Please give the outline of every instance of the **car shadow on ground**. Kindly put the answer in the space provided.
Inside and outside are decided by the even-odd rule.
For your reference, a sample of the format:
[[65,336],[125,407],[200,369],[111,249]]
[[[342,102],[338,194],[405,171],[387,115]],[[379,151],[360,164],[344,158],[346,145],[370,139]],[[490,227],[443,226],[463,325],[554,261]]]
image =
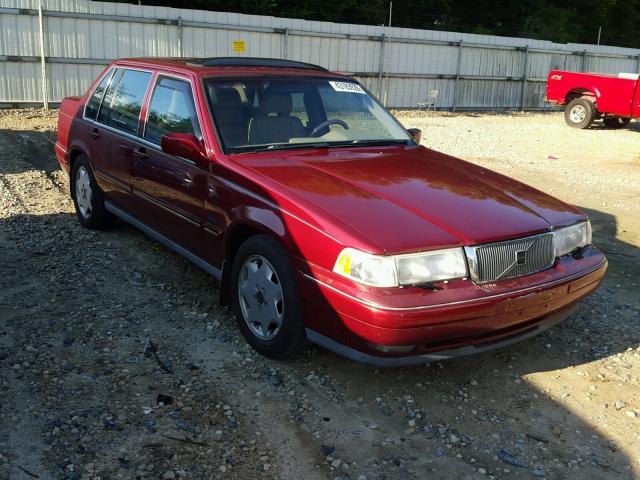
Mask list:
[[56,139],[56,131],[16,130],[12,130],[0,129],[0,143],[3,143],[11,149],[13,156],[8,158],[4,157],[0,159],[0,174],[6,174],[21,173],[32,170],[42,170],[48,175],[60,169],[55,159],[54,147]]
[[[290,410],[288,396],[278,390],[292,388],[311,401],[316,414],[302,419],[296,434],[306,437],[305,448],[321,450],[321,445],[328,444],[351,462],[361,465],[375,464],[376,471],[392,477],[422,478],[436,470],[448,478],[476,471],[477,466],[510,478],[532,473],[550,478],[633,478],[635,465],[622,437],[611,438],[593,418],[604,413],[581,409],[571,402],[574,397],[584,401],[586,385],[557,386],[564,369],[578,370],[601,358],[612,358],[638,346],[638,313],[615,292],[615,286],[608,282],[580,305],[572,318],[533,339],[493,352],[431,365],[394,369],[378,369],[347,360],[315,347],[310,354],[288,361],[259,360],[267,372],[279,372],[292,383],[269,388],[279,394],[266,395],[253,407],[257,415]],[[92,233],[82,242],[95,253],[107,247],[113,268],[100,274],[100,284],[123,285],[130,281],[131,271],[144,272],[144,280],[128,288],[139,290],[140,303],[130,305],[128,315],[152,318],[148,328],[174,328],[160,309],[151,316],[147,308],[150,302],[160,305],[166,293],[143,287],[171,282],[189,285],[188,293],[181,291],[171,293],[177,302],[190,304],[199,296],[206,298],[212,285],[208,276],[192,267],[130,226],[120,224],[111,231]],[[18,289],[21,296],[58,300],[59,312],[81,311],[89,301],[94,312],[109,308],[110,297],[90,293],[62,296],[56,282],[39,281],[37,289],[26,278],[44,274],[33,270],[41,259],[51,255],[45,235],[53,229],[72,243],[83,232],[72,214],[57,214],[0,220],[0,231],[7,240],[20,229],[27,228],[34,234],[22,249],[22,265],[12,264],[9,278],[2,280],[1,316],[16,337],[31,338],[35,332],[23,331],[34,326],[13,321],[12,296]],[[202,337],[202,324],[192,321],[180,325],[180,342],[162,345],[165,350],[182,349],[208,372],[208,361],[218,366],[221,354],[228,359],[222,370],[225,378],[239,378],[245,385],[254,381],[256,390],[264,387],[261,379],[249,380],[235,362],[229,341],[214,335],[204,350],[193,349],[184,339]],[[639,261],[637,248],[615,239],[615,220],[608,214],[592,211],[595,240],[613,254],[625,255],[618,261],[611,255],[611,274]],[[211,298],[195,307],[197,312],[214,314],[240,345],[244,342],[227,313]],[[59,344],[58,321],[47,312],[49,322],[39,323],[38,337],[42,343]],[[3,370],[14,364],[20,347],[5,337],[6,350],[0,359]],[[83,365],[82,349],[72,354],[68,348],[50,355],[64,355],[64,363]],[[110,398],[83,398],[84,403],[109,411]],[[287,415],[271,418],[265,425],[276,429],[292,422]],[[91,262],[81,261],[72,275],[91,275]],[[310,371],[329,379],[325,386],[307,379]],[[602,320],[606,314],[612,321],[612,311],[616,311],[616,338],[612,338],[612,322]],[[111,327],[96,314],[96,331]],[[535,376],[550,372],[541,384],[550,386],[546,392]],[[615,411],[611,402],[599,408],[610,415]],[[211,379],[220,378],[220,368],[211,366]],[[310,437],[313,430],[322,432],[321,440]],[[246,403],[252,400],[235,397],[228,401]],[[134,376],[136,365],[126,365]],[[598,389],[607,387],[593,379]],[[11,385],[3,394],[12,395]],[[300,452],[287,453],[295,459]]]
[[613,132],[621,130],[628,130],[638,132],[640,132],[640,121],[636,120],[632,120],[628,125],[619,129],[615,129],[605,126],[602,121],[595,121],[587,130],[604,131],[613,131]]
[[[614,360],[640,345],[637,297],[630,299],[617,285],[630,292],[640,267],[638,248],[616,238],[616,219],[608,213],[588,209],[594,225],[594,240],[608,255],[611,264],[606,281],[596,293],[582,302],[568,320],[534,338],[493,352],[424,366],[382,369],[356,363],[319,348],[294,360],[279,361],[257,358],[250,377],[235,353],[244,342],[228,312],[219,306],[216,295],[211,295],[212,279],[133,228],[121,223],[111,230],[91,233],[80,228],[73,213],[22,215],[0,220],[0,237],[4,254],[0,284],[1,375],[4,379],[31,338],[37,337],[39,345],[60,346],[46,352],[59,365],[75,365],[74,374],[91,374],[84,349],[63,348],[65,339],[81,335],[65,317],[70,312],[92,311],[90,327],[82,331],[83,343],[98,345],[116,327],[111,316],[102,317],[99,312],[112,310],[114,297],[126,302],[126,318],[144,319],[141,331],[119,331],[122,338],[148,338],[147,330],[173,332],[161,346],[165,352],[180,351],[201,367],[221,390],[234,378],[246,388],[267,392],[257,399],[235,393],[228,400],[269,419],[262,424],[277,438],[280,431],[291,431],[303,438],[302,447],[315,453],[308,455],[323,463],[325,449],[334,449],[348,462],[373,468],[376,475],[394,478],[426,478],[435,471],[443,478],[458,478],[477,473],[477,466],[505,478],[520,478],[532,474],[549,478],[630,479],[640,474],[623,433],[610,431],[599,421],[617,414],[611,397],[596,395],[622,379],[627,370]],[[50,174],[58,168],[52,152],[44,157],[42,144],[51,143],[51,133],[38,133],[36,143],[14,131],[0,131],[0,141],[20,141],[20,163],[4,158],[0,164],[0,174],[42,170]],[[32,398],[46,414],[60,408],[33,384],[25,383],[22,391],[13,391],[21,378],[4,384],[2,404],[15,408],[15,398]],[[0,453],[27,457],[43,446],[28,438],[24,444],[8,445],[10,428],[0,428]],[[112,412],[119,397],[102,394],[82,397],[86,407]],[[168,295],[176,305],[187,305],[196,315],[176,321],[163,301]],[[77,288],[70,295],[51,277],[66,277],[79,282],[90,277],[90,288]],[[51,423],[30,417],[30,433],[43,436]],[[205,314],[214,316],[222,331],[203,336]],[[74,255],[80,245],[87,254],[72,265],[54,258]],[[303,451],[276,451],[276,455],[303,459]],[[128,375],[137,376],[140,364],[126,363]],[[606,362],[604,374],[591,368],[592,362]],[[304,400],[314,408],[300,415],[298,405]],[[77,453],[80,470],[84,454],[91,461],[91,450]],[[92,258],[103,258],[102,270],[96,272]],[[108,379],[115,367],[108,366],[101,375]],[[590,368],[589,381],[571,382],[572,377],[583,379]],[[99,442],[100,448],[113,448],[117,458],[117,447]],[[64,403],[67,394],[63,391],[57,401]],[[66,376],[63,370],[59,375],[64,385]],[[131,448],[144,450],[144,442]],[[273,382],[274,375],[286,380]]]
[[[377,369],[355,364],[326,351],[319,351],[313,360],[334,373],[352,394],[350,400],[355,403],[356,395],[374,396],[389,390],[398,398],[413,395],[413,402],[405,411],[410,412],[417,408],[446,425],[457,424],[461,433],[476,437],[486,435],[489,440],[495,431],[500,431],[502,446],[525,455],[535,451],[543,458],[549,454],[564,461],[572,457],[580,459],[581,467],[556,470],[549,478],[633,478],[640,473],[637,463],[629,461],[635,456],[620,433],[613,438],[607,431],[611,416],[616,414],[613,395],[591,395],[614,381],[629,381],[628,364],[621,369],[616,368],[616,357],[640,347],[640,313],[637,294],[631,298],[640,268],[640,252],[637,247],[616,239],[616,218],[608,213],[582,208],[592,219],[595,243],[607,254],[609,262],[608,275],[600,289],[579,303],[576,312],[564,322],[531,339],[491,352],[424,366],[395,369]],[[576,374],[587,381],[574,383],[570,378]],[[503,425],[498,427],[486,419],[491,416]],[[544,446],[536,441],[536,436],[549,440]],[[347,415],[359,415],[353,408]],[[493,451],[498,451],[500,444],[496,442]],[[626,420],[619,411],[622,424]],[[624,388],[617,393],[624,397]],[[593,470],[581,470],[586,465]],[[384,415],[377,418],[384,423]]]

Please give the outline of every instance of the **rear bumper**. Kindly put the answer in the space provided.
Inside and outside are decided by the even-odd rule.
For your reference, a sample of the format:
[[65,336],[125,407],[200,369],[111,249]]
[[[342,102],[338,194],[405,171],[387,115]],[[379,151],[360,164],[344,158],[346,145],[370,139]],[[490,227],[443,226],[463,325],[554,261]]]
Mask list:
[[[328,278],[306,275],[328,307],[324,312],[332,311],[337,322],[316,322],[310,325],[309,339],[352,359],[378,365],[402,365],[429,362],[497,348],[532,336],[554,325],[570,314],[578,301],[596,289],[601,282],[607,267],[606,259],[596,248],[590,248],[584,258],[578,260],[571,258],[563,259],[551,269],[497,285],[477,286],[467,279],[445,285],[441,291],[396,292],[406,296],[400,301],[392,295],[373,297],[343,290]],[[417,304],[416,295],[422,304]]]
[[68,152],[59,142],[56,142],[54,149],[57,160],[61,167],[65,172],[69,173],[70,169],[69,157]]

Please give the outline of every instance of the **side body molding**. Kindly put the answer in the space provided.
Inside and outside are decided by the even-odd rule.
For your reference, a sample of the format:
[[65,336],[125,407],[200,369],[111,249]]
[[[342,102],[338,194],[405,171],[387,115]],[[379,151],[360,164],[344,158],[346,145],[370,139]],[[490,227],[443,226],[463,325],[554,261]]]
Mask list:
[[163,245],[191,262],[195,265],[211,275],[219,282],[222,277],[222,269],[215,267],[190,251],[182,247],[163,235],[107,201],[105,201],[105,206],[106,210],[127,223],[137,228],[147,235]]

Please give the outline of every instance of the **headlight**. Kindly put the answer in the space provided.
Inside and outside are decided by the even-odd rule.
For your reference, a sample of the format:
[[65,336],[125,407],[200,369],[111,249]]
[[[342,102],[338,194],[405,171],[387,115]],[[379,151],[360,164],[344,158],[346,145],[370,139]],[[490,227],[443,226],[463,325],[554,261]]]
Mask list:
[[434,282],[437,281],[463,277],[467,276],[467,266],[464,251],[460,248],[441,250],[410,255],[404,255],[395,257],[398,275],[398,280],[400,285],[405,285]]
[[392,257],[372,255],[352,248],[346,248],[339,254],[334,267],[334,271],[357,282],[373,286],[382,287],[386,287],[397,286],[397,279],[395,263]]
[[333,271],[357,282],[373,286],[384,287],[419,284],[464,277],[468,275],[467,265],[464,253],[461,248],[448,249],[414,254],[391,256],[381,256],[368,254],[351,248],[346,248],[338,255]]
[[566,255],[572,252],[578,248],[584,247],[592,243],[592,232],[590,223],[588,220],[568,227],[558,229],[553,231],[554,238],[553,236],[555,256],[558,257]]

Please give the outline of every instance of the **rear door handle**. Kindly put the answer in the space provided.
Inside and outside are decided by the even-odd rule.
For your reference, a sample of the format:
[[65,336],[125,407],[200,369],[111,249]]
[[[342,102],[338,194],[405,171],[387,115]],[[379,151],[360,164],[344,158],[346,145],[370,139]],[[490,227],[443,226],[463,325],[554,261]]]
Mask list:
[[139,159],[146,159],[148,155],[147,156],[147,151],[145,147],[139,147],[133,149],[133,155]]
[[101,136],[100,135],[98,128],[95,128],[95,127],[89,131],[90,135],[95,139],[97,139]]
[[183,178],[182,181],[182,185],[185,187],[189,188],[193,186],[194,182],[191,178]]

